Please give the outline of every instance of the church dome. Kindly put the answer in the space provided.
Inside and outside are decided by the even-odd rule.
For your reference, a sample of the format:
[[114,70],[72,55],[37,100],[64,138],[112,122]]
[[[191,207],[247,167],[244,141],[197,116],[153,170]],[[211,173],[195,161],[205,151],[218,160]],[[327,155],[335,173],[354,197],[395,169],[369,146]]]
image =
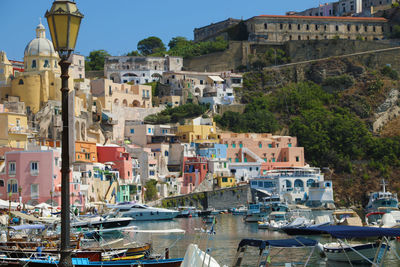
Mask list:
[[51,41],[46,38],[45,34],[45,30],[44,26],[40,23],[36,28],[36,38],[29,42],[25,49],[24,56],[40,56],[38,55],[45,56],[57,56],[56,52]]

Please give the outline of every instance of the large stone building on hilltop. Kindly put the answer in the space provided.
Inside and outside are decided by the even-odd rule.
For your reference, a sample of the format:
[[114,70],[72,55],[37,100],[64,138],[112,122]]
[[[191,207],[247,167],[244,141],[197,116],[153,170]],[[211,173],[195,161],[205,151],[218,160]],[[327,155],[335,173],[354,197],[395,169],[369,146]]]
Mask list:
[[332,17],[310,16],[291,16],[269,15],[262,15],[251,18],[246,21],[247,29],[249,33],[249,41],[255,41],[269,43],[279,43],[294,40],[318,40],[325,39],[374,40],[383,39],[387,20],[383,18],[351,17]]

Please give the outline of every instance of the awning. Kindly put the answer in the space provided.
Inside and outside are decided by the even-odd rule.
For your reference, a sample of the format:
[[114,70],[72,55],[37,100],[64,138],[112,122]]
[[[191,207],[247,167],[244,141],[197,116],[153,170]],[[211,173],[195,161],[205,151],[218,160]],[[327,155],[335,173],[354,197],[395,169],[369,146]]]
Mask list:
[[111,119],[111,120],[115,119],[112,117],[114,117],[112,113],[104,111],[102,111],[102,118],[103,120],[107,120]]
[[26,214],[18,211],[11,211],[11,213],[17,217],[24,219],[28,221],[36,222],[40,222],[43,221],[33,216],[29,215]]
[[298,238],[290,239],[266,240],[248,239],[242,239],[240,243],[239,242],[238,251],[241,247],[246,246],[250,246],[257,247],[260,249],[265,249],[267,246],[283,248],[294,247],[311,247],[315,246],[318,242],[312,239],[301,237],[296,237]]
[[217,76],[208,76],[209,78],[215,82],[224,82],[224,81],[221,77]]
[[334,226],[309,227],[308,226],[307,230],[314,231],[318,233],[322,233],[329,234],[333,237],[338,238],[344,238],[365,237],[381,237],[385,236],[394,237],[400,236],[400,229],[394,228],[379,228],[373,227],[351,226],[338,225]]

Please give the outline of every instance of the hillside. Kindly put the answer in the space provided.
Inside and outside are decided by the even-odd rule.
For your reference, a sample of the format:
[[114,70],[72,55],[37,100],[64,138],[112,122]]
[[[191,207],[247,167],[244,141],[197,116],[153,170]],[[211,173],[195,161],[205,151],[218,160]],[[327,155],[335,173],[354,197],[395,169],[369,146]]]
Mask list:
[[396,117],[400,114],[399,87],[399,74],[390,67],[365,64],[365,60],[358,61],[354,58],[332,58],[330,59],[288,68],[272,68],[259,71],[246,73],[244,77],[244,89],[237,92],[243,103],[247,104],[244,114],[226,112],[221,116],[215,116],[220,127],[237,132],[262,132],[268,130],[277,133],[288,131],[289,135],[298,136],[299,145],[304,147],[307,162],[314,166],[327,167],[334,171],[332,176],[337,203],[343,205],[365,205],[368,193],[379,188],[380,179],[384,178],[389,182],[391,191],[400,191],[400,120]]

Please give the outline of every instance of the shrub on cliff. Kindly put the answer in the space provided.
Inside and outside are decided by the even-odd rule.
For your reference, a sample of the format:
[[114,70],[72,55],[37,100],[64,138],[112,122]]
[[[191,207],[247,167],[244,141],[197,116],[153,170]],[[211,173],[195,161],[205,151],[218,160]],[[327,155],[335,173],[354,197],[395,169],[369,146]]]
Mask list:
[[354,78],[351,76],[346,74],[342,74],[344,75],[330,77],[326,78],[323,82],[323,86],[326,87],[330,87],[332,92],[337,91],[342,91],[351,87],[354,83]]

